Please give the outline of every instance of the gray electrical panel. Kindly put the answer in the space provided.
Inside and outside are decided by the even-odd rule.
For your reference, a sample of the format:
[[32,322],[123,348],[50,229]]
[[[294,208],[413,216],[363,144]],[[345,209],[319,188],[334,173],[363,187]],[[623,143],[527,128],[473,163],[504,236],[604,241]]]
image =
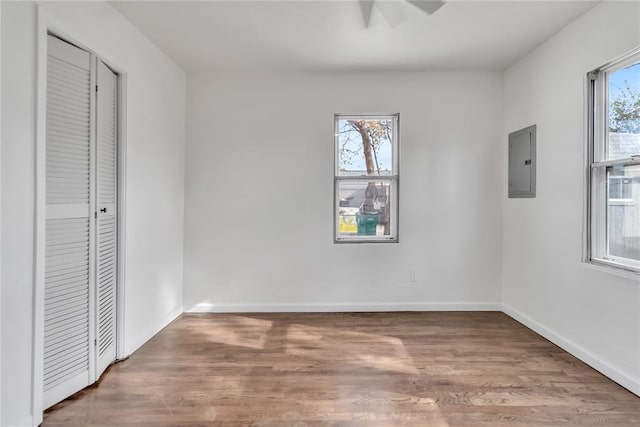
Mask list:
[[509,134],[508,142],[508,198],[534,198],[536,195],[536,124]]

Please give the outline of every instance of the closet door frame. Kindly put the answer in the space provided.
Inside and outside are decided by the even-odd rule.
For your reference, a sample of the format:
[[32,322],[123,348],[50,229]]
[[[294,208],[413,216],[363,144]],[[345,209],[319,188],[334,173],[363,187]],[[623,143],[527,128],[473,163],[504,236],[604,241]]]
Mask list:
[[118,129],[117,144],[117,271],[116,306],[116,361],[127,357],[124,341],[126,328],[125,309],[125,284],[126,204],[126,102],[127,74],[123,67],[105,50],[90,42],[86,36],[62,25],[49,16],[42,6],[38,5],[37,44],[36,102],[37,106],[35,160],[35,193],[34,256],[35,260],[33,298],[33,355],[32,378],[32,405],[34,426],[42,423],[44,410],[43,395],[44,391],[43,376],[44,348],[44,310],[46,207],[46,162],[47,46],[47,36],[51,34],[91,53],[101,60],[118,75],[117,104],[117,125]]

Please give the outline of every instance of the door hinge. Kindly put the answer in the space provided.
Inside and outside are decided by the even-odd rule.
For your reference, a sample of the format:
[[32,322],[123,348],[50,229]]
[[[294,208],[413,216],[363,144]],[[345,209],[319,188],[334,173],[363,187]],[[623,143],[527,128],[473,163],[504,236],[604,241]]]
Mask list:
[[97,346],[97,339],[94,339],[94,346]]
[[98,213],[96,212],[94,212],[94,218],[97,219]]
[[95,91],[98,92],[98,85],[95,86]]

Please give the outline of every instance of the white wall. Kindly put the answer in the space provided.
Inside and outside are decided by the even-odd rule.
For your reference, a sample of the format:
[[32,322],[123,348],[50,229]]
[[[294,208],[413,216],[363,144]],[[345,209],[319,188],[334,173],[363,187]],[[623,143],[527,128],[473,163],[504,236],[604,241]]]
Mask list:
[[28,422],[31,416],[32,322],[34,197],[35,121],[35,9],[33,5],[2,2],[2,130],[2,164],[1,168],[2,230],[2,305],[0,310],[2,351],[2,425],[20,425]]
[[[127,237],[126,241],[125,352],[132,352],[182,310],[182,265],[186,75],[109,5],[101,2],[71,3],[44,2],[43,6],[51,17],[83,43],[112,60],[127,71],[128,78],[127,118],[126,213]],[[2,305],[1,309],[2,387],[2,426],[22,425],[38,421],[39,414],[31,414],[32,353],[34,204],[36,92],[36,7],[31,1],[2,2],[2,227]]]
[[[584,203],[584,151],[586,147],[584,113],[585,91],[585,73],[640,45],[640,2],[606,2],[592,10],[533,52],[509,68],[505,74],[505,134],[532,124],[537,124],[538,176],[536,199],[506,199],[506,185],[504,189],[503,218],[503,300],[506,311],[632,390],[640,394],[640,283],[638,279],[621,277],[581,264]],[[506,160],[506,135],[502,141]]]
[[[218,76],[188,75],[188,127],[185,208],[185,310],[241,311],[262,310],[457,309],[497,308],[500,297],[502,147],[502,74],[489,72],[296,74],[266,75],[258,74]],[[333,244],[333,119],[336,112],[400,112],[400,244]],[[409,286],[409,269],[416,269],[418,282]]]

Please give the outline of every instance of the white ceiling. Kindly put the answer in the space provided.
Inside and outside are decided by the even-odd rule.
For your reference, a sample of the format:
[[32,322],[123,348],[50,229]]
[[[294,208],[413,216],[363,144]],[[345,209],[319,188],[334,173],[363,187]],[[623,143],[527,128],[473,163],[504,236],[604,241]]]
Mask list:
[[283,69],[353,71],[376,70],[384,71],[451,70],[502,70],[598,3],[594,1],[470,1],[450,0],[431,17],[403,0],[396,0],[396,6],[404,15],[404,23],[391,28],[384,19],[379,8],[374,8],[370,28],[364,28],[358,1],[348,0],[329,1],[295,0],[217,1],[115,1],[111,2],[123,15],[186,71],[229,71]]

